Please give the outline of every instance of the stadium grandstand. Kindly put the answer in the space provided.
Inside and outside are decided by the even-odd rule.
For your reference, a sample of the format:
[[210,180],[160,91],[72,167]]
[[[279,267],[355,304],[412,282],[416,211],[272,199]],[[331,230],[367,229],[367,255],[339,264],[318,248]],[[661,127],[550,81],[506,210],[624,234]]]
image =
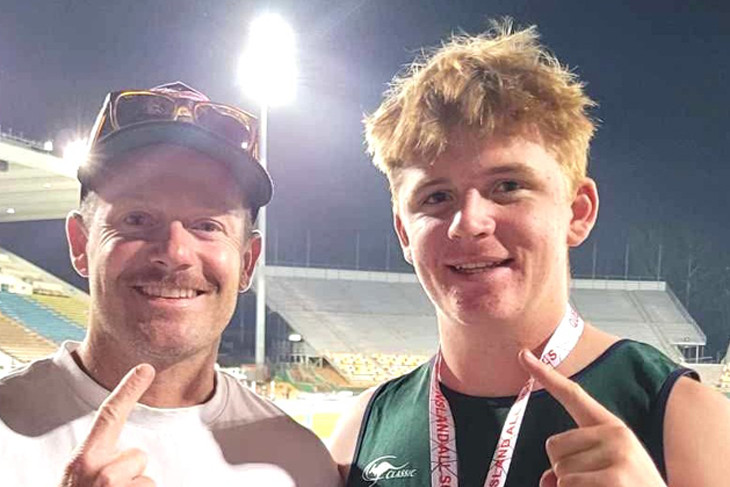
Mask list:
[[83,338],[88,317],[88,295],[71,286],[38,267],[6,250],[0,249],[0,373],[19,365],[47,355],[55,350],[58,344],[67,339],[79,340]]

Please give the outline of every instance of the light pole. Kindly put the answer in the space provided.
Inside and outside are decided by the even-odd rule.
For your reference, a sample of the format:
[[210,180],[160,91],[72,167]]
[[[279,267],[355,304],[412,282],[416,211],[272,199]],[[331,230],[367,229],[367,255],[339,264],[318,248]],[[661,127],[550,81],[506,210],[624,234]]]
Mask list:
[[[257,102],[260,108],[259,149],[260,162],[263,167],[267,168],[267,147],[268,113],[269,107],[283,104],[293,99],[296,86],[295,43],[293,30],[280,16],[273,14],[266,14],[255,19],[250,26],[248,42],[240,63],[238,73],[239,81],[246,94]],[[258,372],[264,370],[265,362],[266,302],[266,207],[259,210],[258,221],[258,228],[263,240],[261,253],[255,278],[256,296],[256,336],[255,359]]]

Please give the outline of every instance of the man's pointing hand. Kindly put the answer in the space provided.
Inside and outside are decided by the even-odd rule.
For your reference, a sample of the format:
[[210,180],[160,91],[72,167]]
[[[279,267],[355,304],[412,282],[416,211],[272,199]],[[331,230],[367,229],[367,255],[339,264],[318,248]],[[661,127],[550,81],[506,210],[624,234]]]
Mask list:
[[137,487],[153,487],[155,482],[143,475],[147,462],[145,453],[136,449],[131,449],[120,452],[117,448],[117,443],[128,416],[154,379],[155,371],[151,365],[141,364],[129,371],[100,407],[95,418],[91,429],[85,441],[77,448],[71,461],[65,469],[61,487],[110,487],[114,486]]

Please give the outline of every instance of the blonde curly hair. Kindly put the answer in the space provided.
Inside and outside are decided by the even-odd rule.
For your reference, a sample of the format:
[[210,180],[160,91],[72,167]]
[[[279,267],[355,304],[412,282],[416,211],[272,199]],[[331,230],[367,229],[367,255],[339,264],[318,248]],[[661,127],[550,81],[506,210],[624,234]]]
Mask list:
[[446,151],[455,131],[468,133],[482,139],[494,135],[520,135],[537,134],[541,143],[560,163],[572,189],[586,176],[589,144],[597,126],[586,111],[596,105],[584,92],[584,84],[540,44],[536,26],[513,32],[511,20],[493,21],[491,30],[478,36],[456,35],[434,52],[423,54],[393,81],[380,106],[372,115],[365,117],[367,147],[375,166],[387,175],[394,195],[394,177],[400,168],[410,164],[430,163]]

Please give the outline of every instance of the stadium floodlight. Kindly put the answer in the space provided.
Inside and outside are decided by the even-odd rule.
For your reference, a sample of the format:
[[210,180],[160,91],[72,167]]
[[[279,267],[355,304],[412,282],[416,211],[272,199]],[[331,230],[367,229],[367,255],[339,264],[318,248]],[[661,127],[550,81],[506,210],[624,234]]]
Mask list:
[[297,333],[293,333],[288,336],[288,340],[291,342],[301,342],[303,339],[302,335]]
[[15,209],[11,207],[12,208],[7,208],[6,211],[7,214],[15,214],[16,212],[16,210]]
[[[238,81],[244,92],[258,103],[260,108],[259,133],[259,157],[262,167],[267,168],[267,140],[268,110],[270,106],[281,105],[292,100],[295,94],[296,82],[295,41],[293,30],[279,15],[268,13],[255,19],[250,26],[248,42],[238,67]],[[256,306],[256,334],[255,357],[257,372],[263,374],[265,363],[266,295],[266,208],[262,207],[258,215],[258,228],[263,240],[261,252],[255,278]],[[259,375],[258,380],[264,378]]]
[[48,140],[44,142],[43,146],[43,150],[48,152],[52,152],[54,147],[53,142],[52,140]]
[[63,160],[77,168],[86,163],[88,156],[88,146],[86,138],[70,141],[65,147],[63,151]]
[[293,100],[296,90],[296,81],[297,75],[295,38],[293,30],[281,16],[272,13],[268,13],[257,18],[251,23],[247,45],[241,58],[238,69],[238,80],[244,92],[262,106],[275,106],[284,104]]

